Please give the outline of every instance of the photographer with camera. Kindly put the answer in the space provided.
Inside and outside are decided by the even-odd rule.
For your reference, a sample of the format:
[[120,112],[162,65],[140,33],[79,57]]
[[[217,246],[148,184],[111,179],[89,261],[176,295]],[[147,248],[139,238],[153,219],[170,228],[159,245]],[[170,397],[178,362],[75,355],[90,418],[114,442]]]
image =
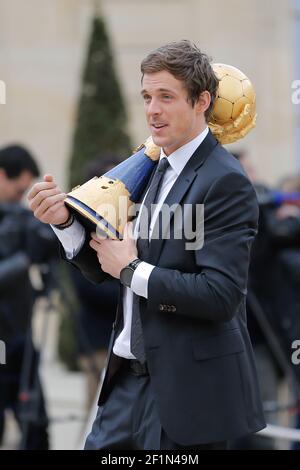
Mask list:
[[30,282],[29,269],[32,264],[45,263],[52,254],[55,241],[50,229],[39,222],[32,216],[31,212],[20,204],[23,196],[39,173],[37,164],[25,148],[15,145],[0,149],[0,339],[6,343],[6,365],[0,366],[0,442],[4,432],[5,414],[6,409],[12,409],[21,430],[22,436],[21,449],[48,449],[48,422],[41,385],[38,374],[38,355],[33,346],[31,335],[31,318],[36,294]]

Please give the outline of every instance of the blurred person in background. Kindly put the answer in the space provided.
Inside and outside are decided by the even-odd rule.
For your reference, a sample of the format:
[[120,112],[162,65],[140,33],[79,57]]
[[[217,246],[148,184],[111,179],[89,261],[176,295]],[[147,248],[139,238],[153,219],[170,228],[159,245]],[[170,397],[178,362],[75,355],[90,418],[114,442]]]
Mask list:
[[[262,306],[267,316],[271,321],[273,328],[280,342],[288,364],[292,369],[292,373],[300,384],[300,373],[297,368],[292,365],[290,358],[292,341],[300,337],[300,325],[299,316],[300,298],[299,294],[300,276],[300,198],[296,201],[290,200],[289,193],[299,193],[300,187],[300,176],[291,176],[284,179],[282,183],[278,185],[279,192],[267,191],[259,198],[260,208],[259,232],[253,245],[250,273],[251,287]],[[277,193],[282,197],[278,203]]]
[[29,272],[31,264],[46,262],[49,256],[54,256],[53,252],[55,240],[50,230],[35,219],[30,211],[21,205],[21,201],[35,177],[39,176],[39,169],[34,159],[24,147],[17,145],[13,145],[0,149],[0,338],[6,343],[6,364],[0,367],[0,441],[4,434],[5,412],[9,409],[13,410],[16,419],[20,427],[22,438],[21,449],[48,449],[48,424],[43,395],[37,369],[38,365],[38,356],[32,345],[30,331],[31,319],[35,295],[30,279]]
[[[300,233],[300,197],[297,202],[289,200],[288,193],[300,193],[300,175],[291,175],[286,177],[278,184],[278,189],[274,192],[265,184],[260,181],[247,153],[243,152],[235,155],[240,161],[255,187],[260,207],[259,228],[252,250],[249,274],[249,289],[247,301],[248,321],[248,326],[255,353],[263,400],[268,411],[268,422],[275,424],[280,423],[280,416],[278,412],[278,392],[280,384],[283,379],[288,379],[293,388],[292,393],[298,399],[300,387],[300,377],[299,368],[291,363],[292,342],[300,337]],[[250,448],[274,448],[276,443],[259,436],[254,436],[239,443],[237,447]],[[263,328],[259,320],[261,314],[267,321],[268,327]],[[271,346],[270,339],[270,329],[277,342]],[[280,194],[282,200],[279,204],[276,194]],[[296,424],[299,428],[299,416],[296,416]]]
[[243,150],[237,152],[233,152],[232,155],[239,161],[246,173],[248,177],[253,184],[255,184],[259,182],[259,177],[254,164],[253,163],[247,151]]
[[[253,294],[261,298],[259,294],[264,293],[265,287],[264,279],[266,275],[266,266],[268,266],[268,257],[270,254],[270,247],[265,226],[265,212],[260,204],[260,210],[258,226],[258,231],[252,247],[249,272],[247,302],[246,306],[247,310],[247,324],[253,346],[256,362],[261,392],[264,405],[276,402],[278,397],[278,387],[281,376],[276,359],[270,346],[266,336],[268,332],[261,325],[257,318],[257,313],[252,302]],[[259,202],[264,195],[271,193],[268,185],[262,181],[249,154],[246,150],[241,150],[232,154],[239,160],[254,187]],[[259,435],[252,435],[238,440],[231,443],[231,449],[274,449],[275,443],[271,440]],[[269,423],[278,423],[277,414],[273,415],[269,413],[267,419]]]
[[[277,226],[276,235],[285,248],[281,250],[280,261],[284,277],[289,289],[282,300],[280,308],[284,309],[284,301],[288,308],[287,312],[281,320],[280,326],[283,330],[285,334],[285,343],[287,348],[291,347],[293,341],[300,338],[300,319],[299,315],[300,309],[300,174],[289,175],[280,182],[279,188],[285,193],[293,193],[298,196],[298,204],[285,202],[276,211]],[[294,424],[297,429],[300,429],[300,414],[299,410],[300,396],[300,385],[294,391],[294,395],[296,399],[296,405],[294,413],[295,422]],[[300,442],[294,442],[291,448],[294,450],[300,450]],[[299,370],[299,365],[293,365],[294,372]],[[300,383],[300,375],[299,371],[295,378]]]

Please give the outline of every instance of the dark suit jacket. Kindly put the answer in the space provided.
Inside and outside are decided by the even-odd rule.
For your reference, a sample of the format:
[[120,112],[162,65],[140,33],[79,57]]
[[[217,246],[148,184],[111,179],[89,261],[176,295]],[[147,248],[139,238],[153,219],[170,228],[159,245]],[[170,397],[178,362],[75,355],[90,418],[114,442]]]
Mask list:
[[[151,241],[148,261],[155,266],[150,276],[148,284],[148,299],[140,298],[140,306],[147,360],[151,381],[163,427],[170,438],[181,445],[192,445],[227,440],[260,430],[265,426],[258,386],[252,349],[246,325],[245,303],[247,288],[247,279],[251,244],[256,233],[258,217],[258,206],[254,190],[237,160],[221,147],[210,132],[190,159],[170,191],[165,202],[169,204],[204,204],[205,230],[204,246],[198,250],[185,250],[185,244],[188,240],[171,238],[166,240],[158,239]],[[95,255],[89,247],[87,241],[81,251],[72,261],[92,282],[100,282],[107,276],[101,270]],[[100,406],[104,403],[113,385],[114,377],[120,360],[111,352],[109,356],[107,371],[99,399]],[[122,326],[122,302],[120,302],[111,340],[111,350],[116,336]],[[172,229],[174,216],[170,223]]]

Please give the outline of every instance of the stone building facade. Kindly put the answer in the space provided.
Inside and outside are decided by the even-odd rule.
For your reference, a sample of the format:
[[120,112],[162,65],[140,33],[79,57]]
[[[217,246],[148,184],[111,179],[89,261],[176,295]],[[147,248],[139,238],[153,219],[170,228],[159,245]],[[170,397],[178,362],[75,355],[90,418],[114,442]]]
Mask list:
[[53,173],[65,190],[66,172],[71,146],[77,100],[80,88],[80,75],[85,55],[92,15],[98,10],[105,18],[115,57],[115,63],[128,111],[128,128],[134,143],[139,144],[148,136],[140,93],[140,61],[150,50],[166,42],[186,38],[190,39],[211,55],[214,61],[232,64],[242,69],[252,81],[256,89],[258,118],[256,129],[242,141],[232,146],[234,150],[248,150],[262,178],[273,184],[281,176],[297,169],[297,137],[299,106],[292,103],[292,82],[297,79],[296,56],[295,22],[299,20],[299,2],[295,0],[254,0],[250,2],[243,0],[43,0],[0,0],[0,80],[6,84],[6,104],[0,104],[0,146],[13,141],[25,143],[36,155],[43,171]]

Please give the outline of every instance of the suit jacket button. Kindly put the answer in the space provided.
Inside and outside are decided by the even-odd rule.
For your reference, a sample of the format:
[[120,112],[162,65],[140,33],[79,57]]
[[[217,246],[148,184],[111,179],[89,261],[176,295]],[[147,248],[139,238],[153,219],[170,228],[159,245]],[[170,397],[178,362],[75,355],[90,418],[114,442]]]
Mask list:
[[167,305],[166,308],[168,312],[171,312],[171,306],[169,305]]
[[171,307],[171,311],[174,312],[176,312],[177,309],[176,308],[173,304]]
[[159,310],[162,311],[164,310],[164,305],[160,304],[159,306]]

